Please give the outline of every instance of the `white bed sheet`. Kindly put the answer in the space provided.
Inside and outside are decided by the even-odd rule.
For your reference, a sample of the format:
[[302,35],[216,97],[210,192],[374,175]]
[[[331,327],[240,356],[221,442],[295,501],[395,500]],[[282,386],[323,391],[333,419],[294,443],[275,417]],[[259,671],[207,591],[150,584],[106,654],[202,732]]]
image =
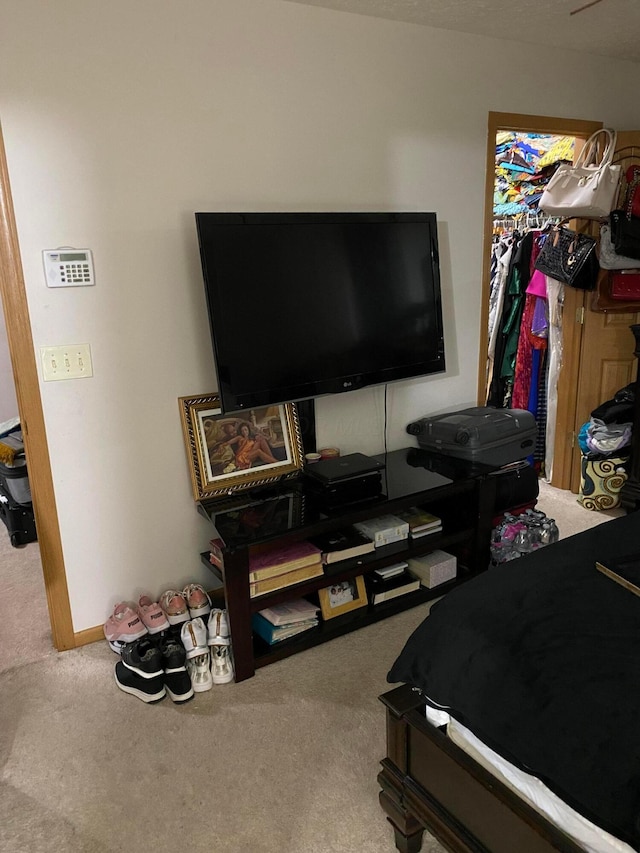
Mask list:
[[447,734],[455,744],[556,826],[564,832],[589,853],[636,853],[629,845],[593,824],[569,806],[542,783],[540,779],[516,768],[484,744],[468,729],[450,716],[446,711],[438,710],[426,705],[426,718],[436,727],[446,726]]

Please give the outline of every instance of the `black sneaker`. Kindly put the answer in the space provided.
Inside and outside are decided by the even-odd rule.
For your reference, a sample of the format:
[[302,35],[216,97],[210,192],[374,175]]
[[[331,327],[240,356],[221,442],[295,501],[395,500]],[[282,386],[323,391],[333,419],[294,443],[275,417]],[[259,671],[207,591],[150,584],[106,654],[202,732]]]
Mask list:
[[165,672],[168,670],[175,670],[185,667],[186,659],[186,650],[180,639],[180,632],[165,631],[155,639],[155,644],[160,653],[162,662],[162,667]]
[[121,651],[121,660],[125,667],[145,679],[152,679],[163,674],[163,661],[162,654],[149,637],[145,636],[131,643],[126,644]]
[[114,671],[115,679],[117,686],[124,692],[134,696],[149,704],[158,702],[165,698],[166,694],[163,676],[158,676],[154,678],[142,677],[126,667],[123,661],[118,661],[115,665]]
[[194,692],[190,677],[185,667],[186,651],[178,635],[167,631],[158,639],[157,644],[162,656],[164,671],[164,683],[168,694],[175,703],[183,703],[193,698]]

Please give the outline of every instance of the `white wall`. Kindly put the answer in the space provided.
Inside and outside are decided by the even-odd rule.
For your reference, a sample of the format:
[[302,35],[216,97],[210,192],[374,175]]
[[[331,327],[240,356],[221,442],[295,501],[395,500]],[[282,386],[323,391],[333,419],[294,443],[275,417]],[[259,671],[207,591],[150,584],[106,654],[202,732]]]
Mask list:
[[[35,346],[89,341],[93,351],[94,378],[41,385],[75,631],[102,623],[115,601],[190,580],[212,581],[197,557],[210,538],[210,528],[193,507],[176,398],[216,390],[193,216],[194,210],[435,210],[439,216],[448,366],[447,375],[389,387],[389,449],[411,444],[404,426],[416,416],[472,402],[475,398],[479,331],[482,229],[487,112],[493,110],[600,120],[619,128],[639,127],[638,66],[269,0],[55,0],[1,0],[0,111],[12,185]],[[383,449],[381,389],[324,399],[317,404],[319,442],[371,453]],[[96,287],[50,290],[44,284],[40,250],[65,245],[94,250]]]

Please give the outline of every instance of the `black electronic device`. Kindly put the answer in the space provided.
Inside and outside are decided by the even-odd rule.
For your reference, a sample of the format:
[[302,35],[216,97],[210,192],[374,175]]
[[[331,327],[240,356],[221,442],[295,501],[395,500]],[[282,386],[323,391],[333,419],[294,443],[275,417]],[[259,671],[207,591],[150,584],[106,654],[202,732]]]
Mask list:
[[318,499],[329,505],[340,505],[378,498],[382,493],[382,471],[386,468],[383,463],[362,453],[354,453],[313,463],[306,468],[307,482]]
[[195,214],[221,404],[224,411],[302,400],[445,371],[445,361],[436,213],[233,213],[199,212]]
[[386,467],[383,463],[362,453],[354,453],[322,460],[307,466],[306,474],[323,485],[328,486],[335,483],[364,478],[368,476],[376,475],[380,480],[380,472]]
[[307,497],[325,509],[342,508],[351,504],[375,500],[383,500],[385,496],[382,489],[382,478],[380,472],[373,472],[368,474],[326,483],[308,477],[306,492]]

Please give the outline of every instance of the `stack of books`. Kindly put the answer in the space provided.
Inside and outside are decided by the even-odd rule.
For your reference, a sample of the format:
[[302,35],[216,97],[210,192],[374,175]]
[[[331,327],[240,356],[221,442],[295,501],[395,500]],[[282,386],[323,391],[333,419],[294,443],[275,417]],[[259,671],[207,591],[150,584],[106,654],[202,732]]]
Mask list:
[[318,625],[318,607],[305,599],[297,599],[262,610],[252,616],[252,627],[255,633],[271,645],[305,632]]
[[395,515],[384,515],[354,525],[356,529],[366,537],[373,541],[376,551],[380,555],[402,550],[409,536],[409,526],[407,522]]
[[224,552],[223,554],[224,544],[221,538],[215,538],[210,540],[209,547],[210,545],[210,550],[209,559],[212,565],[214,565],[222,569],[224,566]]
[[402,561],[386,567],[375,570],[367,575],[365,580],[368,590],[370,603],[376,605],[420,589],[420,579],[413,576],[409,570],[408,562]]
[[323,575],[322,551],[318,547],[307,541],[302,541],[284,545],[272,546],[266,549],[249,555],[249,572],[250,594],[252,598],[316,577]]
[[407,522],[409,526],[409,533],[411,538],[416,538],[442,531],[443,527],[441,518],[419,507],[414,506],[398,513],[398,517]]
[[327,533],[310,539],[311,543],[315,545],[321,549],[323,563],[328,566],[339,563],[342,569],[346,561],[363,561],[365,555],[375,553],[375,546],[373,541],[359,531],[352,525],[344,529]]

